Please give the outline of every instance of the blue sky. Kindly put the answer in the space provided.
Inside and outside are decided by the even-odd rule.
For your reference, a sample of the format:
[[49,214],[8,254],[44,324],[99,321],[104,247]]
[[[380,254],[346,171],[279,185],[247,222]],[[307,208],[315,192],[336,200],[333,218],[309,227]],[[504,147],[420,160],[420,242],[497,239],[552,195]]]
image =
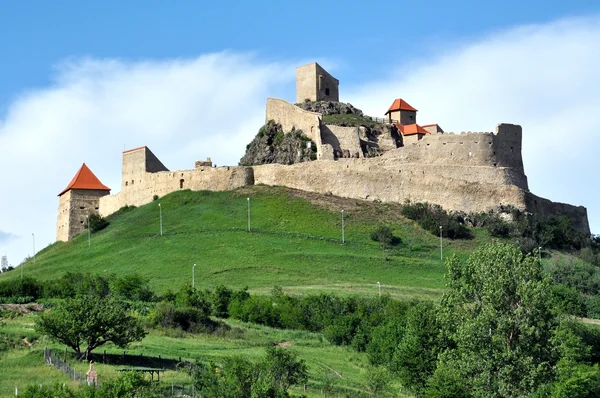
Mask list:
[[[0,196],[0,250],[15,265],[31,252],[31,233],[35,231],[39,249],[54,241],[57,196],[84,160],[114,192],[118,192],[121,149],[148,144],[169,168],[191,168],[194,160],[210,156],[219,164],[235,164],[264,119],[264,102],[269,95],[294,100],[294,67],[316,60],[341,81],[341,99],[373,115],[381,115],[395,97],[403,97],[420,110],[420,122],[439,122],[446,131],[491,131],[498,122],[509,122],[524,125],[524,161],[532,192],[542,196],[587,207],[593,232],[600,232],[600,208],[594,202],[599,190],[593,184],[594,150],[599,146],[600,124],[592,120],[598,104],[600,58],[600,3],[593,1],[518,1],[494,2],[471,1],[389,2],[279,2],[105,1],[86,4],[74,1],[11,1],[0,4],[0,75],[4,77],[0,88],[0,183],[4,192],[28,192],[28,200],[16,200],[13,194]],[[238,109],[234,120],[229,109]],[[76,153],[63,151],[66,145]]]

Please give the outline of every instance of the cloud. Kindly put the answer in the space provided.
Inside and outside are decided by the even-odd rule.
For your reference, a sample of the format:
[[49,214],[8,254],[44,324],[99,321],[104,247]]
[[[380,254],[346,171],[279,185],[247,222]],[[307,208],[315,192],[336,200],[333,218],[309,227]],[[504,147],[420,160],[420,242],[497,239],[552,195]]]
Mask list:
[[592,231],[600,232],[600,189],[597,183],[597,152],[600,147],[600,119],[596,117],[600,104],[600,53],[597,49],[600,42],[600,16],[561,20],[546,24],[525,26],[497,33],[470,43],[454,44],[447,50],[430,57],[391,65],[387,76],[350,87],[348,100],[372,116],[383,116],[394,98],[402,97],[419,110],[418,121],[423,124],[437,122],[447,131],[492,131],[497,123],[504,122],[519,124],[523,126],[523,159],[531,191],[548,199],[587,206]]
[[2,231],[1,229],[0,231],[0,243],[7,243],[16,238],[18,238],[16,235]]
[[[264,106],[268,96],[292,96],[296,63],[264,62],[251,55],[225,52],[203,55],[196,58],[159,61],[127,61],[112,59],[68,59],[57,67],[57,73],[51,86],[28,91],[13,100],[0,122],[0,168],[8,172],[0,173],[0,185],[7,194],[0,196],[0,220],[2,227],[26,237],[35,234],[39,249],[54,241],[58,193],[65,187],[83,162],[115,193],[119,191],[121,169],[121,151],[146,144],[171,169],[192,169],[194,161],[210,156],[217,165],[236,164],[250,141],[264,122]],[[0,240],[0,252],[8,249],[11,262],[17,263],[27,255],[31,255],[32,245],[30,239]]]

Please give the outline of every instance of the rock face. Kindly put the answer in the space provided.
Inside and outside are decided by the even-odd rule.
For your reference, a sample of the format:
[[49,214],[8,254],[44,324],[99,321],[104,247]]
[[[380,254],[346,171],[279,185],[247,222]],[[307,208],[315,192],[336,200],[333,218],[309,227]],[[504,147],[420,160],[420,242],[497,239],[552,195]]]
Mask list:
[[239,164],[242,166],[248,166],[277,163],[278,164],[291,165],[291,164],[316,160],[317,149],[315,143],[305,136],[301,130],[293,130],[290,132],[284,133],[281,125],[269,120],[269,122],[261,128],[256,136],[247,147],[245,155],[241,158]]
[[314,102],[308,101],[303,102],[297,105],[301,108],[308,111],[320,113],[324,115],[345,114],[354,114],[359,116],[363,116],[363,112],[359,109],[355,108],[352,104],[332,101],[318,101]]

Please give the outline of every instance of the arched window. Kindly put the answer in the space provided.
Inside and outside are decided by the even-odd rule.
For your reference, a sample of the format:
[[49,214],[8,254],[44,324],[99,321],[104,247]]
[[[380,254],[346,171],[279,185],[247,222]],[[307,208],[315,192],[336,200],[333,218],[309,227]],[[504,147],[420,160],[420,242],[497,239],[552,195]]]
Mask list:
[[180,189],[182,189],[184,184],[184,179],[180,179],[179,183],[180,181]]

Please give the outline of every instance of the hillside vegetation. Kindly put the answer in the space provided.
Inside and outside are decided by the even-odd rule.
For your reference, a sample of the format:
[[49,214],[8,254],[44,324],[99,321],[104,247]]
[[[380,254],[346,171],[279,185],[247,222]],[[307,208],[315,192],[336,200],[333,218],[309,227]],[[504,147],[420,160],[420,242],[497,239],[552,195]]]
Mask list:
[[[197,288],[212,287],[221,284],[236,288],[247,286],[253,291],[268,291],[277,284],[292,293],[333,292],[377,294],[377,281],[384,285],[384,292],[397,297],[437,297],[444,285],[444,268],[440,260],[439,239],[400,216],[400,205],[368,202],[307,193],[276,187],[257,186],[228,192],[184,191],[175,192],[139,208],[124,209],[109,218],[110,226],[92,235],[90,248],[86,232],[67,242],[58,242],[37,253],[35,263],[28,261],[23,268],[23,275],[39,279],[54,279],[69,271],[124,275],[137,273],[150,279],[151,287],[159,293],[176,289],[184,283],[191,283],[193,264],[197,264],[195,271],[195,283]],[[474,239],[458,241],[444,240],[444,257],[454,253],[462,257],[490,238],[484,230],[474,229]],[[371,233],[385,223],[401,241],[387,250],[371,239]],[[20,278],[20,272],[16,270],[1,275],[0,280]],[[162,206],[163,236],[159,235],[159,202]],[[341,242],[341,210],[344,210],[344,224],[345,244]],[[250,197],[251,232],[247,232],[248,220],[248,201]]]

